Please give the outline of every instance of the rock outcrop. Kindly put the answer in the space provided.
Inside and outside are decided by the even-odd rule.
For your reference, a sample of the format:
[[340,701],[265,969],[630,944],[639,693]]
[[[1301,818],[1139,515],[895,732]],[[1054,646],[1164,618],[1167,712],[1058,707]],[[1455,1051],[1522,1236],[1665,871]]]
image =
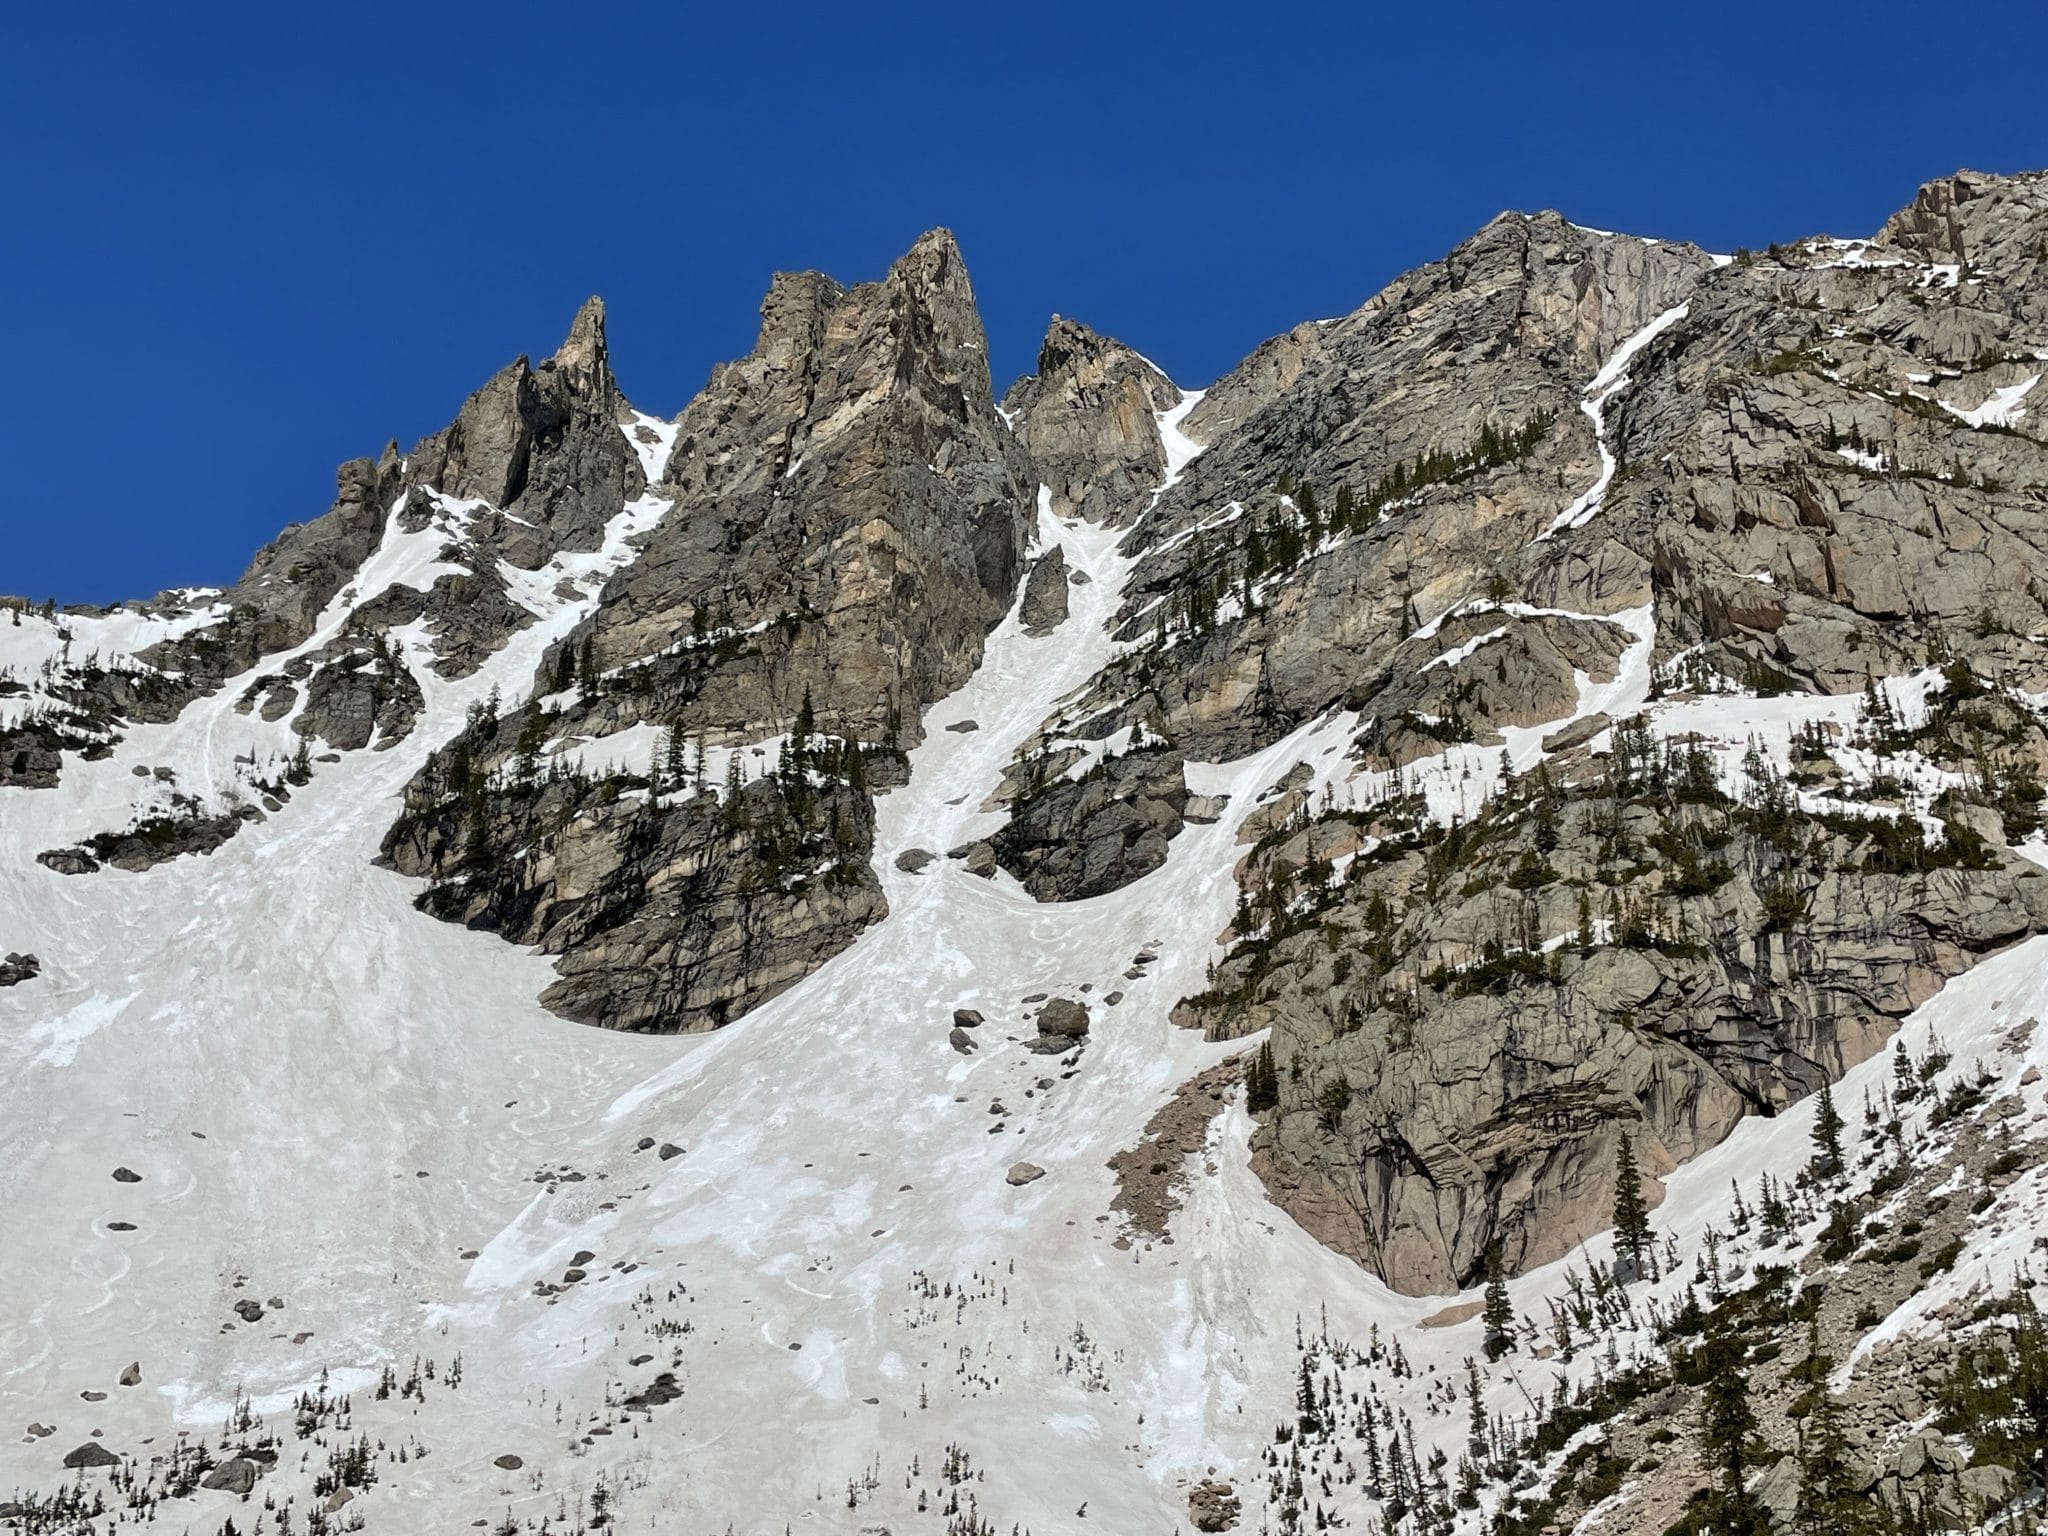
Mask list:
[[[872,869],[872,789],[903,781],[901,745],[921,737],[923,707],[964,682],[1017,592],[1032,515],[1028,465],[995,410],[971,284],[950,234],[924,236],[881,282],[846,289],[817,273],[776,278],[753,354],[721,369],[682,414],[651,491],[669,503],[638,557],[606,586],[591,617],[546,657],[533,692],[549,699],[439,755],[409,791],[407,814],[385,844],[394,866],[441,882],[421,902],[427,910],[561,955],[561,978],[543,999],[564,1015],[609,1027],[659,1030],[712,1028],[767,999],[836,953],[886,910]],[[650,724],[672,744],[667,764],[596,778],[544,767],[564,742],[603,739]],[[780,735],[823,748],[799,751],[819,787],[782,771],[743,790],[701,783],[707,751],[738,762],[748,744]],[[509,418],[498,408],[449,450],[471,485],[470,446],[505,439]]]
[[1019,612],[1020,621],[1027,633],[1037,637],[1048,635],[1066,620],[1069,614],[1068,569],[1064,547],[1056,545],[1033,563],[1026,581]]
[[1164,480],[1166,460],[1155,418],[1181,401],[1181,392],[1155,367],[1123,344],[1104,338],[1078,322],[1055,316],[1040,349],[1037,372],[1016,382],[1005,397],[1004,410],[1048,494],[1048,508],[1056,518],[1112,521],[1129,518],[1143,510],[1146,492]]
[[1181,754],[1171,748],[1150,746],[1119,755],[1106,754],[1077,778],[1056,777],[1041,785],[1027,784],[1013,805],[1009,822],[989,841],[997,862],[1014,874],[1039,900],[1073,900],[1121,888],[1164,864],[1170,843],[1183,827],[1188,795]]
[[636,775],[541,771],[515,757],[510,776],[486,787],[481,770],[500,732],[481,717],[408,788],[405,813],[385,838],[384,857],[398,871],[433,881],[420,899],[422,910],[560,956],[559,976],[540,1001],[568,1018],[608,1028],[667,1033],[715,1028],[773,997],[846,945],[887,910],[870,860],[873,843],[872,801],[850,781],[843,756],[803,751],[804,764],[721,792],[677,783],[664,788]]
[[657,492],[674,502],[638,559],[611,581],[594,616],[562,649],[594,652],[597,671],[618,677],[576,722],[601,732],[647,719],[699,728],[722,740],[748,740],[787,729],[808,693],[824,728],[863,740],[918,739],[922,707],[961,684],[979,660],[983,638],[1012,604],[1033,519],[1030,468],[994,409],[983,335],[965,265],[949,232],[930,232],[878,282],[847,289],[818,273],[778,276],[763,306],[761,335],[751,356],[721,367],[681,415]]
[[[1412,800],[1338,818],[1297,813],[1260,840],[1246,866],[1235,944],[1210,988],[1177,1015],[1220,1039],[1271,1027],[1269,1116],[1255,1143],[1255,1163],[1279,1202],[1321,1238],[1406,1292],[1452,1290],[1474,1282],[1493,1244],[1511,1268],[1548,1262],[1609,1225],[1618,1142],[1633,1137],[1642,1166],[1657,1174],[1719,1142],[1743,1114],[1777,1111],[1879,1050],[1902,1017],[1987,953],[2048,927],[2048,873],[1979,835],[1982,818],[1953,803],[1936,840],[1882,810],[1809,812],[1767,767],[1752,763],[1744,799],[1722,792],[1703,748],[1675,747],[1662,757],[1632,733],[1611,756],[1521,781],[1469,823],[1444,828]],[[1999,707],[1989,696],[1944,705],[1919,747],[1939,759],[1988,727]],[[1833,771],[1817,750],[1800,764],[1808,778]]]

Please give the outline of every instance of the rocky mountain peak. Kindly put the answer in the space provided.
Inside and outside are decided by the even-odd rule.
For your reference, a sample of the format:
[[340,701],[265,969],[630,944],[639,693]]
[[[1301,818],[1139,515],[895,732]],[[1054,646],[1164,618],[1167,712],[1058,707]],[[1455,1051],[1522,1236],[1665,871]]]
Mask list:
[[1935,263],[1964,263],[1992,267],[2010,276],[2040,260],[2048,247],[2048,172],[2006,177],[1962,170],[1922,185],[1913,202],[1888,219],[1874,242]]
[[1019,379],[1005,396],[1005,414],[1051,492],[1052,512],[1061,517],[1080,515],[1095,521],[1130,511],[1140,492],[1161,483],[1166,463],[1156,417],[1181,401],[1181,391],[1153,364],[1131,349],[1077,321],[1054,315],[1040,349],[1038,373]]
[[569,375],[582,385],[604,387],[610,380],[603,299],[593,295],[579,308],[567,337],[548,365]]
[[926,232],[891,269],[881,288],[887,299],[883,332],[893,343],[893,383],[915,388],[926,404],[955,419],[993,423],[994,398],[987,360],[986,339],[967,269],[951,231],[941,228]]
[[764,300],[758,341],[749,356],[722,366],[680,416],[662,487],[676,507],[590,622],[597,650],[619,662],[665,650],[681,632],[768,632],[712,662],[693,652],[670,683],[666,660],[647,669],[652,688],[631,706],[737,733],[791,718],[808,687],[822,719],[854,724],[878,738],[892,713],[903,715],[963,679],[1017,587],[1030,517],[1029,466],[993,408],[982,329],[966,267],[950,233],[937,229],[920,238],[880,280],[847,287],[819,273],[778,274]]

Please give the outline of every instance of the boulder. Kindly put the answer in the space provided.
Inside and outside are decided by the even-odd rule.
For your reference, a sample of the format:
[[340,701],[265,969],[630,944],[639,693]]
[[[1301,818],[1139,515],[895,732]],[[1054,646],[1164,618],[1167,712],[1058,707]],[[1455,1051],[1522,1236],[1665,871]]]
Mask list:
[[1087,1035],[1090,1027],[1090,1014],[1086,1005],[1075,1000],[1061,997],[1053,997],[1042,1006],[1037,1016],[1037,1026],[1041,1035],[1058,1037],[1068,1040],[1077,1040]]
[[977,841],[972,843],[961,845],[949,851],[947,858],[963,862],[967,872],[980,878],[991,878],[997,867],[996,854],[987,841]]
[[1012,1165],[1006,1174],[1006,1181],[1009,1185],[1018,1186],[1026,1185],[1044,1177],[1045,1169],[1027,1161],[1021,1161]]
[[1039,784],[1026,777],[1026,790],[1013,806],[1011,820],[990,839],[995,857],[1040,901],[1074,900],[1119,889],[1164,865],[1171,841],[1182,829],[1188,797],[1181,754],[1171,748],[1149,745],[1118,756],[1106,756],[1078,780],[1060,776]]
[[228,1492],[239,1495],[247,1494],[252,1490],[261,1469],[255,1461],[237,1455],[223,1461],[204,1476],[201,1486],[208,1489]]
[[1191,1522],[1198,1532],[1212,1533],[1230,1530],[1237,1522],[1241,1513],[1240,1501],[1231,1484],[1206,1478],[1192,1489],[1189,1496],[1189,1513]]
[[1048,635],[1067,619],[1069,613],[1067,567],[1064,546],[1056,545],[1034,563],[1027,578],[1020,603],[1019,618],[1026,634],[1036,637]]
[[1544,736],[1540,745],[1546,753],[1562,753],[1589,742],[1611,726],[1611,719],[1604,713],[1594,712]]

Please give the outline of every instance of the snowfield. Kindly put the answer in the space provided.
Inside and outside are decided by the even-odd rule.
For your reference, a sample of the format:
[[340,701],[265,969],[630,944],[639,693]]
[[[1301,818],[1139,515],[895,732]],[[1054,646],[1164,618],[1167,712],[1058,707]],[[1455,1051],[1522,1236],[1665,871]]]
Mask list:
[[[1168,1244],[1124,1237],[1107,1164],[1187,1079],[1254,1040],[1212,1045],[1168,1022],[1171,1005],[1199,989],[1236,902],[1237,829],[1262,792],[1301,760],[1326,784],[1348,779],[1352,717],[1325,719],[1238,763],[1188,765],[1191,789],[1230,797],[1221,821],[1181,832],[1163,869],[1108,897],[1041,906],[1005,873],[983,882],[943,856],[919,875],[895,868],[903,849],[949,850],[997,827],[982,806],[1020,745],[1112,656],[1108,627],[1131,569],[1113,529],[1040,518],[1088,578],[1055,635],[1031,639],[1011,613],[967,686],[929,711],[908,786],[881,797],[875,859],[890,915],[807,980],[715,1035],[638,1038],[564,1023],[534,1001],[553,975],[546,959],[415,912],[417,885],[372,865],[404,784],[493,687],[516,706],[548,645],[573,625],[663,508],[649,499],[623,511],[602,551],[532,575],[520,592],[541,617],[460,684],[415,667],[428,702],[418,730],[390,751],[353,753],[211,856],[69,879],[34,864],[37,851],[129,820],[143,764],[216,794],[241,756],[287,753],[289,730],[234,711],[238,679],[164,726],[135,727],[105,762],[68,761],[60,791],[0,791],[0,948],[37,952],[43,976],[0,997],[0,1406],[56,1430],[0,1449],[0,1491],[57,1486],[61,1454],[91,1438],[146,1461],[183,1433],[214,1435],[241,1401],[285,1433],[285,1462],[257,1489],[313,1507],[287,1411],[302,1392],[351,1392],[356,1430],[410,1454],[346,1507],[373,1531],[426,1532],[574,1517],[601,1484],[618,1532],[942,1531],[930,1492],[964,1494],[998,1530],[1164,1532],[1186,1528],[1188,1488],[1211,1473],[1237,1479],[1250,1530],[1262,1515],[1256,1461],[1294,1409],[1300,1319],[1361,1343],[1374,1328],[1400,1342],[1417,1373],[1379,1388],[1455,1458],[1468,1420],[1432,1407],[1480,1348],[1479,1321],[1422,1329],[1455,1298],[1397,1296],[1282,1216],[1250,1170],[1241,1098],[1215,1122]],[[2048,940],[1993,959],[1925,1007],[1908,1031],[1940,1030],[1960,1059],[2001,1034],[2014,1011],[2048,1008]],[[1729,1174],[1797,1160],[1811,1119],[1806,1106],[1738,1133],[1672,1179],[1655,1225],[1688,1238],[1725,1217]],[[1716,731],[1735,758],[1752,728],[1777,749],[1794,724],[1838,700],[1674,704],[1661,728]],[[1635,637],[1611,682],[1582,681],[1577,716],[1641,708],[1649,689],[1649,609],[1603,616]],[[1077,1063],[1024,1051],[1031,995],[1085,998],[1094,1030]],[[1416,764],[1441,815],[1465,815],[1499,769],[1497,746]],[[431,579],[439,540],[392,526],[362,585]],[[1612,469],[1600,413],[1632,354],[1684,309],[1635,335],[1585,392],[1603,460],[1599,483],[1560,522],[1593,515]],[[1518,1415],[1565,1370],[1517,1356],[1487,1380],[1488,1410]],[[259,1507],[204,1490],[156,1519],[208,1535]],[[1585,1252],[1514,1282],[1516,1307],[1541,1316]],[[562,749],[640,770],[654,743],[646,732]],[[381,1372],[438,1366],[420,1398],[372,1396]],[[1194,394],[1160,422],[1175,477],[1198,449],[1178,433]],[[955,1007],[984,1013],[971,1056],[947,1044]],[[1512,734],[1509,757],[1524,770],[1555,723]],[[682,1388],[676,1401],[625,1407],[664,1371]],[[971,1483],[941,1484],[949,1446],[971,1457]],[[2003,1280],[2014,1256],[1998,1247],[1981,1260]],[[1018,1187],[1005,1174],[1022,1160],[1046,1174]]]

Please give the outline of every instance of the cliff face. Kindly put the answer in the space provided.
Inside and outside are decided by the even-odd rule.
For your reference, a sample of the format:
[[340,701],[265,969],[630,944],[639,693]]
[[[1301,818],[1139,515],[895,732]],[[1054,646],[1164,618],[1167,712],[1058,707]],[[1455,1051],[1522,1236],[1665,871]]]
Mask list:
[[367,1529],[912,1527],[1157,1529],[1640,1530],[1968,1526],[2038,1505],[2048,1361],[2026,1274],[2048,1203],[2048,895],[2042,783],[2048,768],[2048,176],[1937,181],[1875,235],[1723,256],[1511,214],[1341,318],[1279,335],[1207,392],[1182,392],[1133,350],[1063,318],[998,409],[960,254],[934,232],[875,284],[776,278],[757,345],[668,422],[621,400],[594,302],[552,359],[501,370],[425,443],[344,466],[336,507],[261,551],[242,582],[104,611],[0,606],[0,1195],[57,1261],[0,1267],[19,1435],[0,1447],[1,1520],[70,1530],[107,1500],[209,1530],[233,1497]]
[[[1660,1168],[1718,1143],[1741,1114],[1777,1110],[1868,1055],[1944,981],[2048,918],[2036,869],[2002,850],[2030,830],[2048,745],[2027,696],[2043,687],[2044,449],[2025,407],[2048,352],[2041,182],[1964,177],[1930,186],[1871,243],[1820,240],[1731,259],[1574,229],[1551,216],[1501,218],[1444,262],[1403,278],[1348,319],[1270,343],[1188,417],[1209,446],[1135,530],[1124,656],[1046,728],[1012,773],[1029,821],[1063,809],[1076,846],[1131,812],[1059,788],[1078,743],[1136,726],[1195,759],[1260,747],[1328,711],[1350,711],[1354,772],[1268,822],[1240,874],[1248,893],[1216,983],[1182,1014],[1220,1038],[1270,1028],[1281,1081],[1257,1160],[1277,1199],[1319,1235],[1408,1291],[1470,1284],[1496,1242],[1510,1267],[1555,1259],[1604,1223],[1616,1145],[1633,1135]],[[1743,785],[1741,697],[1815,699],[1787,827],[1754,837],[1756,806],[1617,771],[1616,722],[1645,709],[1657,735],[1699,736],[1705,784]],[[1918,763],[1934,769],[1906,854],[1870,841]]]
[[[590,617],[550,650],[533,692],[549,700],[437,757],[409,792],[407,814],[385,843],[396,868],[437,879],[426,909],[562,956],[560,978],[543,1000],[572,1019],[639,1030],[703,1029],[725,1023],[809,973],[887,911],[873,869],[871,788],[901,781],[901,747],[919,738],[923,707],[967,680],[988,632],[1015,600],[1033,519],[1028,466],[991,400],[984,340],[965,267],[950,234],[927,234],[880,282],[847,289],[816,273],[776,278],[753,354],[721,368],[673,425],[644,424],[659,516],[633,563],[606,585]],[[747,777],[787,757],[746,754],[746,744],[799,731],[830,739],[830,779],[814,787],[821,757],[746,789],[735,821],[733,783],[703,768],[709,752]],[[631,776],[623,802],[617,778],[558,771],[565,749]],[[633,762],[609,761],[606,741],[636,740]]]
[[817,273],[778,277],[763,307],[763,325],[753,354],[721,368],[682,414],[656,491],[672,504],[638,561],[609,585],[596,615],[569,643],[592,648],[601,670],[631,672],[586,718],[606,729],[650,719],[737,740],[787,729],[807,691],[827,727],[876,741],[893,732],[914,742],[923,706],[962,683],[979,659],[982,638],[1013,602],[1032,528],[1033,483],[1024,456],[993,407],[983,335],[966,269],[950,234],[938,230],[922,238],[881,282],[846,289]]

